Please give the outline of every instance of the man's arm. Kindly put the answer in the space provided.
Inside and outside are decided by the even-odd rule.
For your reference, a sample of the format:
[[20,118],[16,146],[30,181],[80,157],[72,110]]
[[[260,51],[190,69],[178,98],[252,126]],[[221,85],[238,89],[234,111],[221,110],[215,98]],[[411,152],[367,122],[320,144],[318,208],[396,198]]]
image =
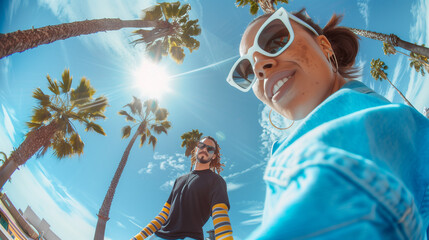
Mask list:
[[144,228],[136,236],[131,239],[134,240],[142,240],[147,238],[161,228],[161,226],[165,224],[169,216],[170,208],[170,203],[166,202],[160,213]]
[[232,234],[232,230],[229,217],[228,214],[228,209],[227,205],[223,203],[219,203],[219,204],[214,205],[212,209],[212,216],[214,228],[215,235],[215,239],[218,240],[233,240]]

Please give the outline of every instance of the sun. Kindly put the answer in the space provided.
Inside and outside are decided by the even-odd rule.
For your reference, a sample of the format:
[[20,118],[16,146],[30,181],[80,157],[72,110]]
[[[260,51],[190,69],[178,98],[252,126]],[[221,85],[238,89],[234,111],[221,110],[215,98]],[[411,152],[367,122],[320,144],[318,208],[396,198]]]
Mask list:
[[171,84],[169,75],[163,67],[159,65],[149,61],[143,61],[138,68],[133,71],[134,84],[133,85],[143,97],[154,98],[159,100],[167,93],[171,92],[170,84]]

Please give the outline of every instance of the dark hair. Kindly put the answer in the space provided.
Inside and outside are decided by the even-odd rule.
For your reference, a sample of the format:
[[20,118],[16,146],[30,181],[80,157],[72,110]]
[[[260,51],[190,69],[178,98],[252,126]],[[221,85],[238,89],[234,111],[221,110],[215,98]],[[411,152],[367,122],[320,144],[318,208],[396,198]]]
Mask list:
[[[225,166],[224,164],[220,163],[220,156],[221,156],[220,152],[220,148],[217,142],[213,137],[209,136],[205,136],[205,137],[200,138],[200,140],[207,139],[205,138],[212,140],[215,144],[216,149],[215,150],[214,155],[217,157],[210,162],[210,166],[209,164],[211,170],[220,174],[221,171],[223,171],[223,168],[221,167]],[[196,153],[195,148],[192,150],[191,165],[192,166],[195,164],[196,160]]]
[[[333,14],[331,18],[328,22],[323,29],[313,21],[310,17],[305,14],[305,7],[298,12],[293,12],[292,14],[305,22],[315,29],[319,35],[324,35],[330,42],[338,62],[338,71],[344,78],[349,79],[354,79],[358,77],[359,69],[353,66],[356,57],[359,49],[359,37],[346,27],[337,26],[341,21],[344,16]],[[260,16],[254,19],[250,24],[262,18],[267,18],[274,13],[269,13]],[[304,27],[304,28],[309,34],[314,35],[314,33],[308,29]],[[333,58],[331,58],[331,62],[334,62]]]

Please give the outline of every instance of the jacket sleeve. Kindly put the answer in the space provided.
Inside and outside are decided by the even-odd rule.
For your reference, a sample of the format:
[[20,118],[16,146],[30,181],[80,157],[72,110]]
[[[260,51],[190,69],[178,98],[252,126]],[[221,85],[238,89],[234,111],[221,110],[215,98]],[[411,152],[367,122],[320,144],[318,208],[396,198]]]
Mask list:
[[170,203],[166,202],[161,211],[152,221],[135,236],[130,240],[142,240],[147,238],[151,235],[153,234],[161,228],[166,222],[169,216],[170,208]]
[[214,228],[215,235],[215,239],[218,240],[233,240],[232,234],[232,230],[229,217],[228,214],[228,209],[227,205],[223,203],[219,203],[219,204],[214,205],[212,209],[212,216]]

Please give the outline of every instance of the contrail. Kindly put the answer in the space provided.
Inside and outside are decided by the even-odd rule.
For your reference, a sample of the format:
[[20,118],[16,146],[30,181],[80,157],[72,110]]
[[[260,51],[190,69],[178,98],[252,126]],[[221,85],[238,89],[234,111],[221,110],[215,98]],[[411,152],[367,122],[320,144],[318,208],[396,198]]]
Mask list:
[[196,72],[213,67],[214,66],[227,62],[231,60],[236,59],[240,56],[238,55],[215,63],[209,65],[196,69],[183,73],[178,74],[170,77],[170,79],[175,78],[192,73]]

